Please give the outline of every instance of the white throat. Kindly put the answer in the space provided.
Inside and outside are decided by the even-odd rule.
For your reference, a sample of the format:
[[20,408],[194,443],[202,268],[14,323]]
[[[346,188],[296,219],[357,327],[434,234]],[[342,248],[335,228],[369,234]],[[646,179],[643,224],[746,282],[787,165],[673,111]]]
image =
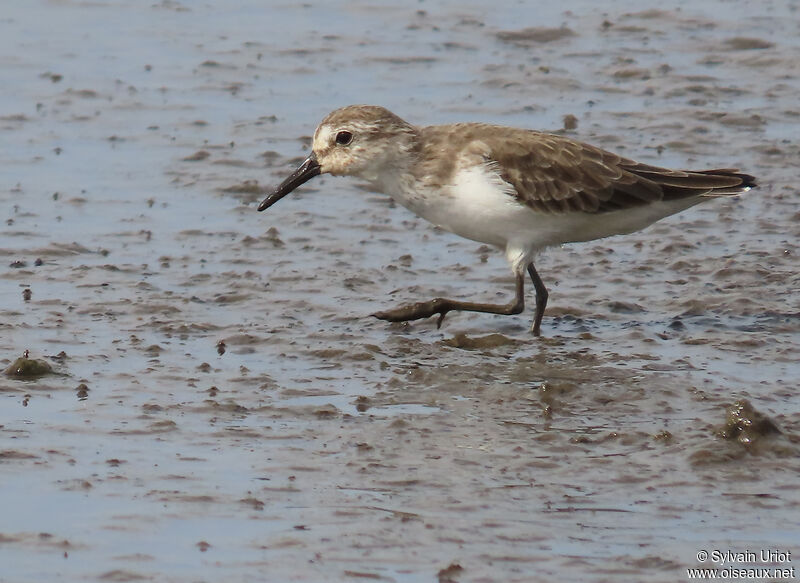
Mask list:
[[395,166],[390,169],[385,169],[373,175],[362,174],[362,177],[370,183],[375,190],[390,197],[398,203],[407,208],[419,216],[425,217],[426,201],[436,193],[428,193],[422,183],[416,179],[408,169],[399,168]]

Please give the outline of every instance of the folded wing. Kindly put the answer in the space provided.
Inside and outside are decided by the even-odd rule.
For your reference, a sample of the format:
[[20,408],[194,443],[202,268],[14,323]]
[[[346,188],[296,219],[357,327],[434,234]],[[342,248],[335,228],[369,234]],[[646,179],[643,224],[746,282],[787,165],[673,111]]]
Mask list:
[[694,197],[736,195],[756,185],[754,177],[729,168],[697,171],[672,170],[635,162],[599,148],[560,136],[532,131],[518,133],[503,141],[502,147],[494,147],[489,143],[490,151],[487,161],[495,164],[502,178],[512,186],[518,200],[539,213],[561,213],[578,212],[599,213],[615,211],[649,204],[658,201],[665,201]]

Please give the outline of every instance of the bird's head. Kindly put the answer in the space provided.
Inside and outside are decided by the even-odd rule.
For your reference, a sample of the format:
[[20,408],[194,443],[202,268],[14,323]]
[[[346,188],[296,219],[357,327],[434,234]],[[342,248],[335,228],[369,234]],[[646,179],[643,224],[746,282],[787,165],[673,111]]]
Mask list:
[[315,131],[311,153],[293,173],[262,201],[257,210],[263,211],[310,179],[323,173],[354,176],[373,182],[403,159],[403,154],[414,149],[416,142],[416,128],[381,106],[353,105],[338,109],[326,116]]

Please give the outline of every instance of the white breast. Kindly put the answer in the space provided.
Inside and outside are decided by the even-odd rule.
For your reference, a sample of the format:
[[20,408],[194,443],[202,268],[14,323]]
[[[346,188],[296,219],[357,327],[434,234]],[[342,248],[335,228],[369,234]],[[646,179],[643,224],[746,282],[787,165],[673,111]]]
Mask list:
[[531,231],[531,220],[536,217],[531,210],[517,202],[509,185],[488,165],[470,167],[456,172],[451,184],[440,187],[432,187],[420,182],[398,185],[404,187],[393,193],[386,190],[395,199],[416,214],[442,228],[466,238],[504,248],[511,237]]

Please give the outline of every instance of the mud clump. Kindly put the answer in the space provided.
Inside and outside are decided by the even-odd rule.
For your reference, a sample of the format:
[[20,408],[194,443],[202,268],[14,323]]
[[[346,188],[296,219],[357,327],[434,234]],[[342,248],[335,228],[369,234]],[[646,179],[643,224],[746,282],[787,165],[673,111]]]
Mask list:
[[464,571],[464,569],[458,562],[453,562],[447,567],[440,570],[437,574],[438,583],[456,583]]
[[724,45],[733,50],[760,50],[772,48],[776,45],[771,42],[756,38],[740,37],[735,37],[726,40]]
[[713,428],[713,435],[724,440],[724,446],[716,445],[712,448],[706,447],[694,452],[689,458],[694,467],[714,465],[740,460],[747,456],[755,456],[768,455],[780,457],[793,457],[798,454],[797,441],[795,436],[784,433],[771,418],[758,411],[746,400],[738,400],[727,408],[725,424]]
[[191,162],[204,160],[210,157],[212,155],[207,151],[203,150],[199,150],[192,154],[181,159],[184,161]]
[[4,374],[8,377],[15,379],[26,380],[34,380],[50,374],[54,374],[52,367],[46,361],[39,359],[30,359],[27,352],[21,357],[16,359],[10,366],[5,369]]
[[538,388],[539,399],[544,407],[543,412],[544,416],[548,418],[552,416],[553,410],[560,408],[564,403],[564,397],[577,388],[575,383],[568,381],[554,381],[556,382],[547,381],[540,384]]
[[566,27],[557,28],[539,27],[531,27],[516,31],[502,31],[497,33],[497,38],[503,41],[520,46],[527,47],[533,44],[538,44],[551,42],[575,36],[577,35],[574,31]]
[[501,334],[495,333],[479,337],[470,337],[463,333],[457,333],[453,338],[442,340],[442,344],[456,348],[471,350],[490,349],[510,345],[520,344],[520,341]]
[[88,399],[89,391],[88,387],[85,383],[81,383],[75,389],[77,398],[82,401]]
[[754,409],[748,400],[738,400],[728,410],[725,424],[717,430],[716,434],[724,439],[735,440],[745,445],[752,445],[766,437],[777,435],[782,433],[772,419]]

